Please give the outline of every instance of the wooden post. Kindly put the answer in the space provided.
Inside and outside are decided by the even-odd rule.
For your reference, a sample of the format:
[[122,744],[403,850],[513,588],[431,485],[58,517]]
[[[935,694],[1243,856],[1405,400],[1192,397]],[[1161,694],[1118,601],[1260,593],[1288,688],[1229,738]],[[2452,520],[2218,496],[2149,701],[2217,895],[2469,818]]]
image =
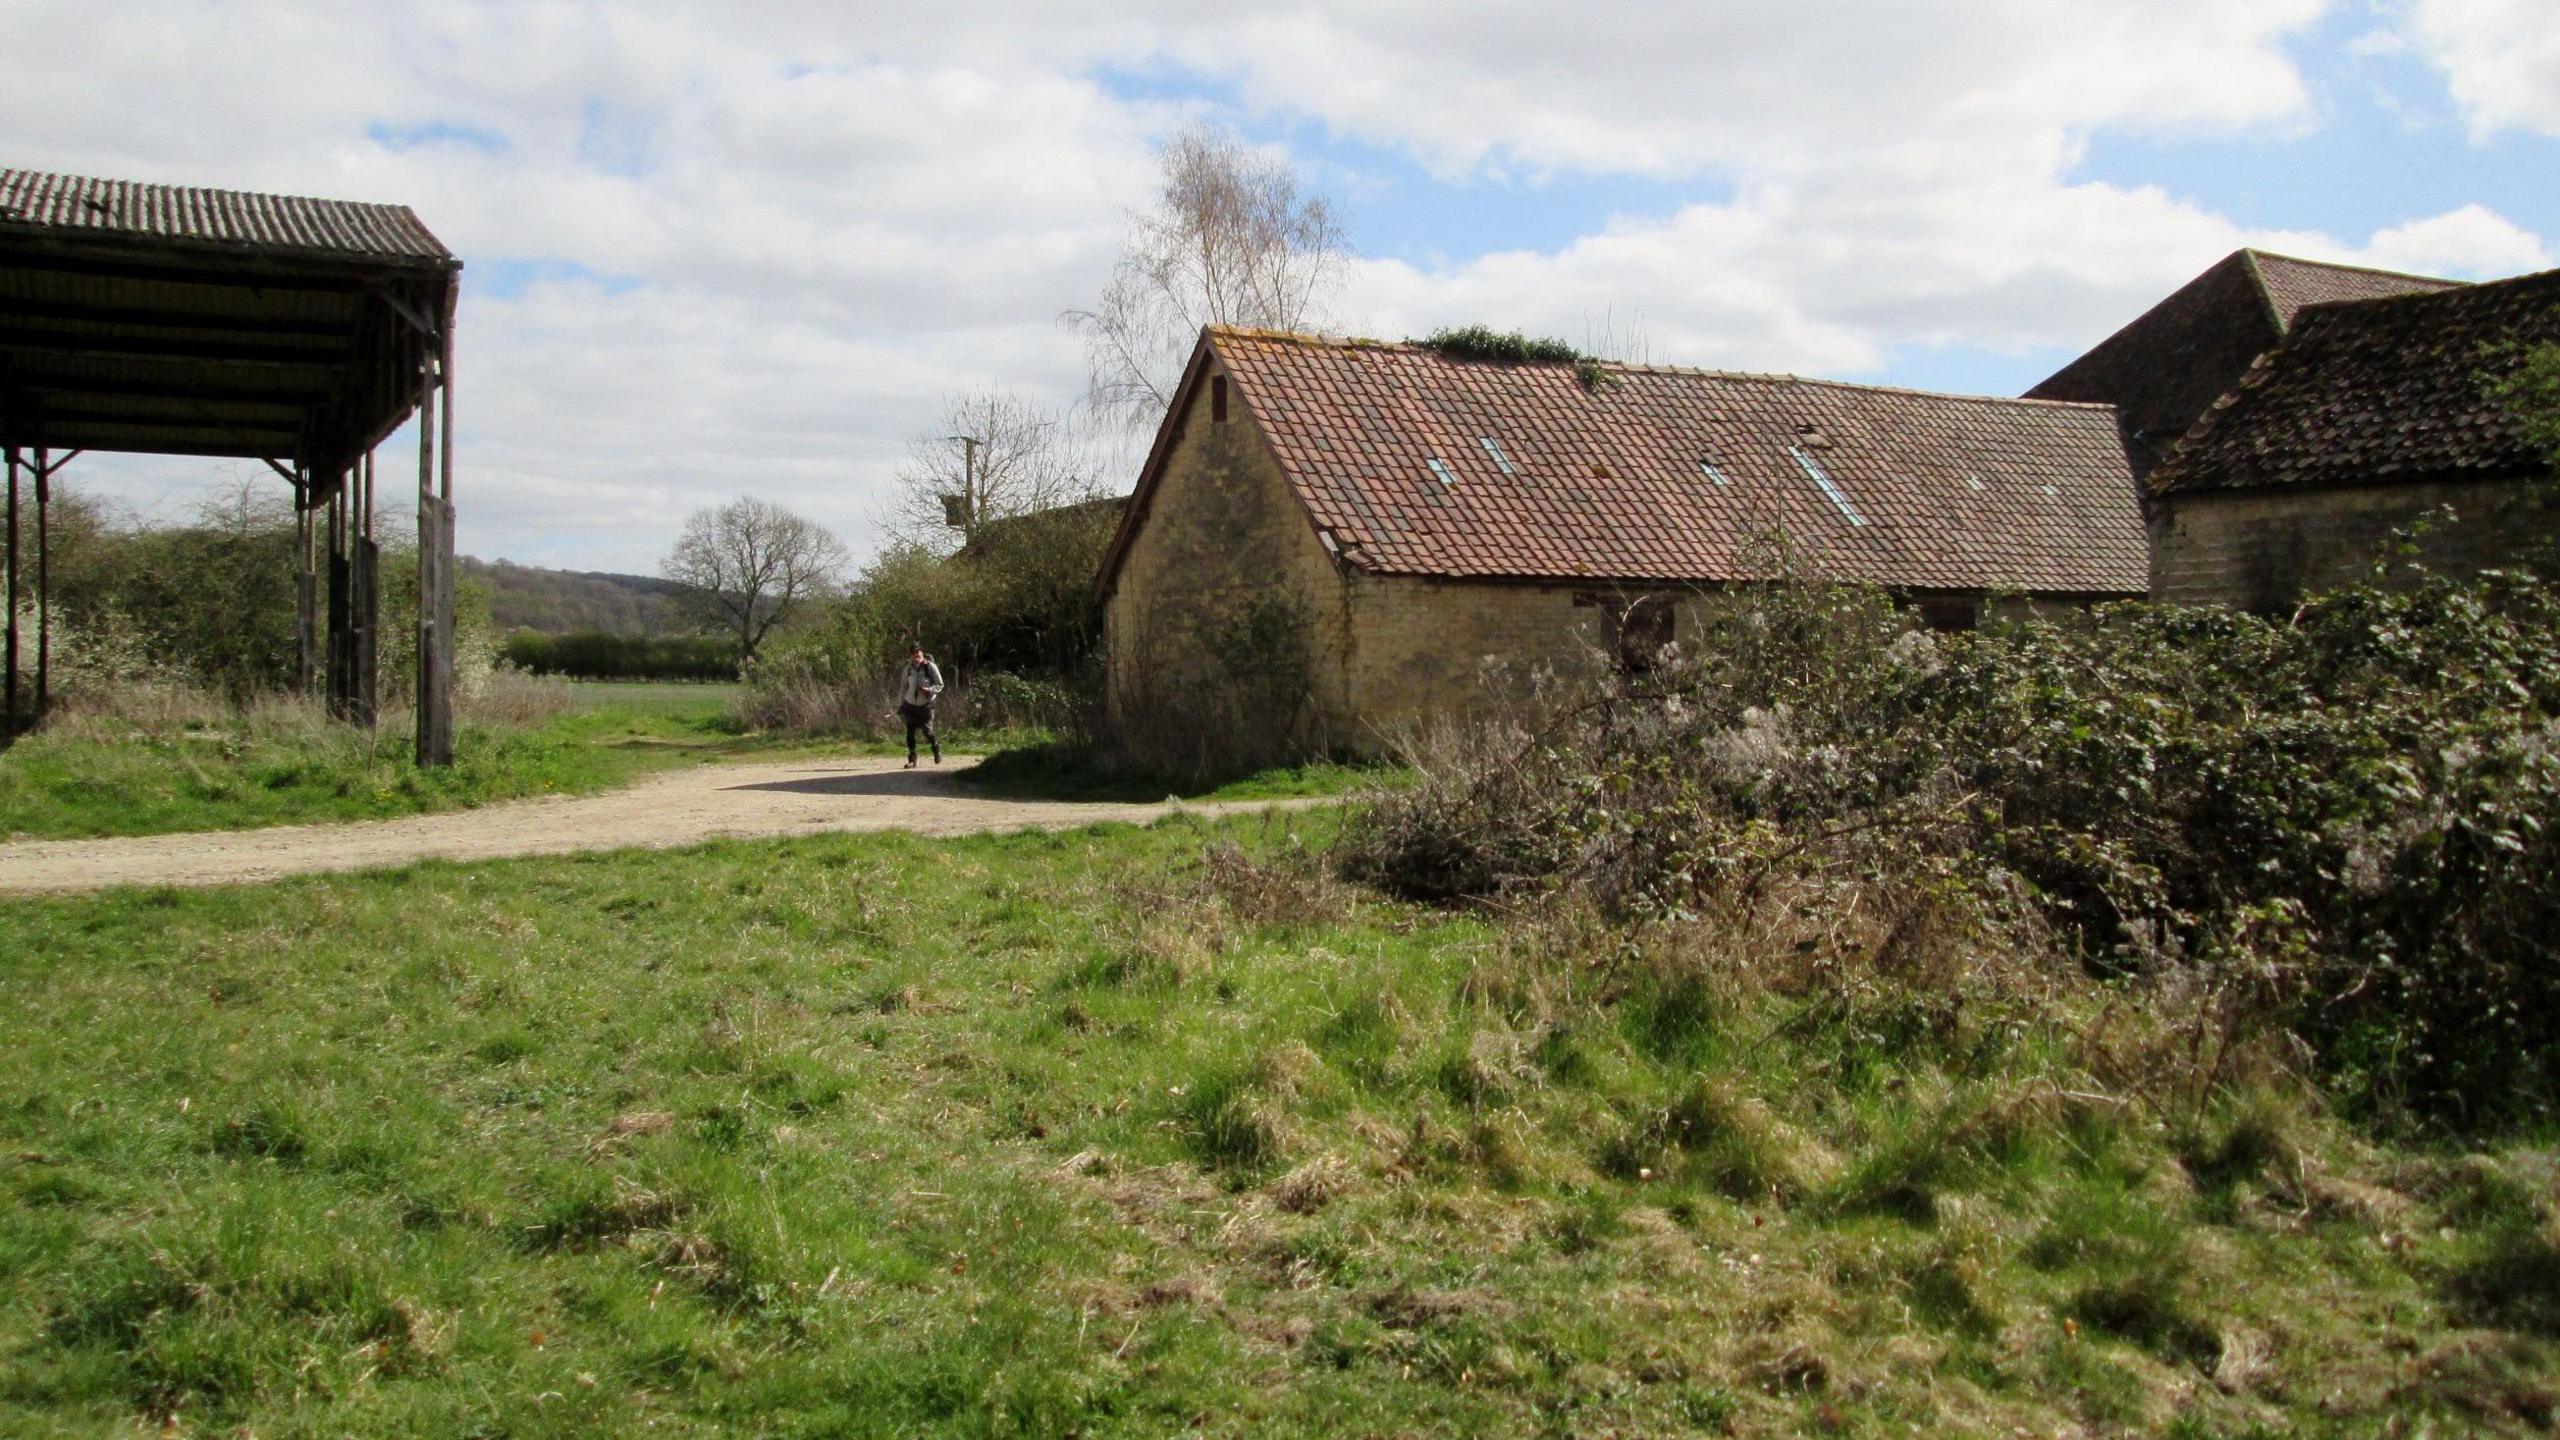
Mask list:
[[35,691],[35,714],[40,724],[49,710],[49,520],[50,479],[53,467],[47,448],[40,445],[36,450],[34,483],[37,512],[36,562],[37,656]]
[[440,660],[444,682],[440,696],[438,765],[453,762],[454,699],[453,690],[458,624],[457,514],[453,496],[455,455],[455,325],[459,282],[449,278],[439,319],[437,372],[441,394],[441,430],[438,547],[438,589]]
[[443,378],[438,369],[439,350],[422,350],[420,369],[418,501],[419,509],[416,762],[420,767],[442,766],[452,762],[451,639],[441,594],[445,556],[449,551],[448,527],[449,505],[438,495],[436,465],[436,391]]
[[374,459],[369,451],[360,462],[356,522],[354,528],[354,672],[351,705],[354,720],[370,730],[378,724],[379,547],[374,540]]
[[19,472],[21,460],[19,447],[13,444],[6,446],[7,491],[6,504],[6,602],[5,665],[6,675],[5,710],[0,710],[0,746],[14,742],[18,727],[18,669],[20,640],[18,610],[20,586],[19,563]]
[[307,698],[314,694],[318,685],[320,652],[316,560],[316,537],[311,494],[312,484],[308,470],[297,465],[294,481],[297,522],[297,569],[296,579],[297,611],[298,691]]

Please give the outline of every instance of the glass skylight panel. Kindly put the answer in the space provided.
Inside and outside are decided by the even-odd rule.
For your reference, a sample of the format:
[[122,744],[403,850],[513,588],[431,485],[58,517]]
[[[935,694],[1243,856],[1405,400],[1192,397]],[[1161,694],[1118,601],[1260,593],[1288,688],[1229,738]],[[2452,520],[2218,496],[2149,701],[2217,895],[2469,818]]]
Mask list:
[[1853,526],[1864,526],[1869,523],[1857,510],[1846,495],[1811,455],[1803,447],[1790,445],[1789,453],[1826,496]]
[[1427,461],[1430,470],[1444,486],[1454,488],[1455,478],[1447,466],[1437,456],[1431,456]]
[[1732,483],[1728,475],[1709,457],[1701,456],[1698,462],[1701,472],[1714,483],[1720,486],[1728,486]]
[[1495,463],[1502,474],[1512,475],[1518,472],[1508,459],[1495,438],[1489,435],[1480,438],[1482,446]]

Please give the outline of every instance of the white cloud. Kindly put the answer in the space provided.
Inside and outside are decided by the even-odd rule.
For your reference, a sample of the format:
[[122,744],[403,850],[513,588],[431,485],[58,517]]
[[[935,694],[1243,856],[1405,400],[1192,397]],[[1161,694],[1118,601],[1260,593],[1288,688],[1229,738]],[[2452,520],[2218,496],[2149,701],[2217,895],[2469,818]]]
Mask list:
[[2440,69],[2475,138],[2485,138],[2507,128],[2560,137],[2560,22],[2547,0],[2416,0],[2404,23],[2407,42]]
[[2379,231],[2350,259],[2387,269],[2470,278],[2491,278],[2546,269],[2554,263],[2544,241],[2483,206],[2474,204]]
[[[400,12],[288,0],[17,0],[0,13],[0,52],[45,57],[0,91],[13,165],[410,203],[466,260],[459,480],[466,548],[533,561],[645,569],[691,509],[749,491],[795,505],[865,544],[874,500],[950,389],[1002,382],[1058,404],[1081,389],[1081,352],[1058,314],[1092,299],[1151,180],[1150,140],[1226,90],[1246,108],[1415,156],[1444,176],[1640,175],[1720,199],[1604,222],[1554,250],[1501,249],[1455,266],[1365,261],[1336,310],[1347,327],[1394,335],[1480,318],[1579,339],[1597,322],[1638,330],[1657,360],[1867,374],[1909,346],[2022,350],[2091,339],[2239,243],[2473,273],[2540,263],[2542,241],[2476,205],[2355,240],[2250,232],[2172,193],[2071,179],[2090,134],[2293,134],[2313,119],[2309,88],[2286,52],[2324,0],[2016,0],[1624,5],[1575,14],[1541,0],[1452,0],[1225,8],[1162,0],[1000,0],[964,7],[648,0],[453,0]],[[501,260],[560,262],[515,294],[497,284]],[[182,467],[134,462],[135,485],[167,487]]]

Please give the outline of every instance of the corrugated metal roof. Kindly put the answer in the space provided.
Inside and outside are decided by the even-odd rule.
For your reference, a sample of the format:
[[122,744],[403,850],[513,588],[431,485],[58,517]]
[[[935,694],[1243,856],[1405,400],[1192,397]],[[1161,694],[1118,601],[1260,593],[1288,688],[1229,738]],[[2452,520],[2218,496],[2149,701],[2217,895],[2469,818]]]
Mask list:
[[[1382,573],[1525,579],[1731,580],[1758,574],[1760,536],[1780,525],[1832,576],[1902,587],[2135,595],[2147,587],[2147,546],[2132,476],[2111,408],[1950,395],[1797,378],[1613,365],[1597,389],[1584,389],[1571,365],[1486,363],[1452,358],[1424,348],[1217,328],[1207,337],[1313,521],[1354,564]],[[1506,467],[1477,442],[1495,437]]]
[[0,168],[0,232],[19,227],[303,253],[442,263],[454,258],[408,207],[135,182]]

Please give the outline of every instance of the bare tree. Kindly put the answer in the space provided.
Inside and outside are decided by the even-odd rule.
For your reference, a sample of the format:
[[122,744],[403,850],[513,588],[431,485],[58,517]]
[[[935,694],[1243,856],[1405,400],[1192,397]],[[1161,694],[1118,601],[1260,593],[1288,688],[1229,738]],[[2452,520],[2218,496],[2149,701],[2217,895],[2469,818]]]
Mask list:
[[736,636],[742,660],[753,658],[767,635],[803,602],[829,592],[850,558],[841,542],[824,527],[773,504],[747,496],[722,507],[698,511],[689,518],[673,551],[662,563],[661,574],[680,585],[683,603],[705,627]]
[[990,388],[953,395],[940,426],[913,441],[909,460],[898,472],[887,523],[903,539],[936,553],[949,553],[992,523],[1101,497],[1110,488],[1104,479],[1109,459],[1090,426],[1074,414],[1050,410],[1012,391]]
[[1317,323],[1319,306],[1348,262],[1342,226],[1323,197],[1301,194],[1289,167],[1220,129],[1196,125],[1177,134],[1161,151],[1162,188],[1154,211],[1135,216],[1127,246],[1096,308],[1067,315],[1084,334],[1092,373],[1092,399],[1096,409],[1137,421],[1151,420],[1167,408],[1198,331],[1206,323],[1296,330]]

